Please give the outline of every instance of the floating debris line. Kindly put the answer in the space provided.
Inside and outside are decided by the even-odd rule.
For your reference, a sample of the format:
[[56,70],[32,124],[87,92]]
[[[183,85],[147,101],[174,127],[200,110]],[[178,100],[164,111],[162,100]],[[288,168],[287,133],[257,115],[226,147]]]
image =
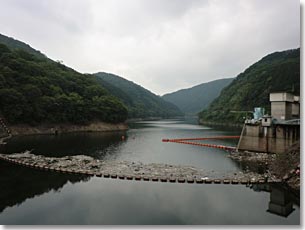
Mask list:
[[208,140],[227,139],[237,139],[241,137],[239,136],[214,136],[216,137],[212,137],[194,138],[189,138],[171,139],[162,139],[162,142],[168,142],[184,144],[199,146],[203,147],[216,148],[225,150],[230,151],[235,151],[236,149],[236,147],[220,145],[203,143],[193,142],[189,142],[192,140]]
[[62,158],[48,157],[31,154],[29,150],[23,153],[11,154],[0,154],[0,160],[19,165],[35,169],[58,172],[60,173],[77,174],[115,179],[160,182],[179,183],[200,184],[241,184],[272,183],[278,183],[282,181],[272,177],[271,175],[264,175],[253,173],[243,173],[241,172],[219,176],[215,171],[210,172],[190,166],[180,166],[157,163],[144,164],[139,162],[115,161],[106,161],[95,159],[91,157],[83,155],[60,157]]
[[239,136],[210,136],[212,137],[208,137],[192,138],[187,138],[171,139],[162,139],[163,142],[173,142],[182,141],[199,140],[209,140],[226,139],[238,139],[241,137]]

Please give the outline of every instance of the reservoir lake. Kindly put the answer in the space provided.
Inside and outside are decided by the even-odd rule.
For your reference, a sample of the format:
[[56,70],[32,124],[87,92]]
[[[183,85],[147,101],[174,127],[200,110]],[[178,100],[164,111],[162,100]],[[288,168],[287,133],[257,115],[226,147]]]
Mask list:
[[[176,184],[156,182],[134,181],[65,174],[43,171],[10,164],[6,162],[0,162],[1,173],[0,178],[1,183],[0,198],[0,225],[42,225],[46,224],[55,225],[109,225],[241,225],[300,225],[300,198],[278,185],[255,185],[251,186],[241,185],[209,184]],[[72,155],[87,155],[97,159],[149,163],[163,163],[175,165],[188,165],[214,172],[220,175],[228,173],[238,173],[246,169],[226,156],[230,153],[224,150],[174,143],[161,142],[165,138],[187,138],[240,135],[241,130],[225,127],[209,127],[197,124],[196,119],[173,119],[169,120],[142,121],[129,123],[129,130],[120,132],[104,132],[76,133],[53,135],[43,135],[21,136],[10,139],[7,145],[1,146],[0,152],[7,154],[32,150],[33,154],[57,157]],[[238,139],[228,139],[224,140],[209,140],[208,143],[232,146],[237,146]]]

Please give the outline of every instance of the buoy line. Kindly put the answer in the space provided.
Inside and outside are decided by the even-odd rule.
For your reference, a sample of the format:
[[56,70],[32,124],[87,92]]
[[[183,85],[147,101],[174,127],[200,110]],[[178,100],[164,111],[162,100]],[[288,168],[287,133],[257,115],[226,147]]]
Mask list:
[[236,139],[240,137],[241,136],[216,136],[214,137],[193,138],[189,138],[171,139],[162,139],[162,142],[168,142],[184,144],[199,146],[203,147],[216,148],[225,150],[230,151],[235,151],[236,149],[236,147],[220,145],[213,144],[209,144],[194,142],[188,142],[191,140],[208,140],[227,139]]

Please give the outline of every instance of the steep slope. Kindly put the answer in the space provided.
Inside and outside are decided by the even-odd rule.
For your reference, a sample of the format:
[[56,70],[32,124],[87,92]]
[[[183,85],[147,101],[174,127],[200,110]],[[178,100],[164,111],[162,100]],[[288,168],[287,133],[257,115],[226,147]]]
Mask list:
[[161,117],[165,118],[183,115],[181,111],[174,105],[170,103],[163,100],[163,99],[144,88],[136,84],[121,77],[112,74],[100,72],[95,74],[99,80],[101,84],[110,92],[122,100],[126,105],[128,109],[128,114],[129,118],[138,118],[157,117]]
[[36,56],[39,57],[43,58],[46,57],[45,55],[40,52],[41,51],[36,50],[27,44],[23,42],[13,39],[15,38],[8,37],[4,35],[0,34],[0,43],[5,44],[6,46],[12,50],[21,49],[22,49],[27,52]]
[[191,88],[183,89],[172,93],[166,94],[162,96],[163,99],[176,105],[182,111],[186,114],[196,114],[207,107],[215,98],[219,96],[221,90],[232,82],[233,78],[227,78],[225,79],[221,79],[198,85]]
[[7,121],[13,124],[24,123],[34,125],[44,123],[60,123],[64,122],[77,124],[82,123],[86,123],[95,120],[115,123],[124,121],[127,117],[127,109],[117,98],[109,94],[96,80],[94,76],[81,74],[59,63],[53,61],[47,58],[43,55],[37,55],[26,51],[26,49],[10,49],[5,45],[0,43],[0,111]]
[[207,109],[200,113],[200,118],[202,122],[210,121],[219,122],[241,122],[243,121],[242,117],[246,115],[243,112],[235,113],[231,111],[253,111],[253,107],[264,107],[269,114],[270,112],[269,92],[284,91],[293,93],[296,95],[300,95],[300,49],[294,49],[270,54],[266,56],[259,61],[248,68],[242,73],[237,76],[230,85],[223,89],[219,97],[214,100]]

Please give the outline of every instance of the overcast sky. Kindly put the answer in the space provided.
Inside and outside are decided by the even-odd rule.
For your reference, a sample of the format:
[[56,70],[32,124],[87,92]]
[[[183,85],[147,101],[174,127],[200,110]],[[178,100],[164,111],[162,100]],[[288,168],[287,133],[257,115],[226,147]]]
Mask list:
[[28,43],[34,48],[39,50],[54,60],[61,60],[67,65],[82,73],[93,73],[101,71],[113,73],[139,84],[155,93],[160,95],[220,78],[235,77],[246,68],[271,52],[300,47],[300,4],[298,0],[25,0],[0,0],[0,33]]

